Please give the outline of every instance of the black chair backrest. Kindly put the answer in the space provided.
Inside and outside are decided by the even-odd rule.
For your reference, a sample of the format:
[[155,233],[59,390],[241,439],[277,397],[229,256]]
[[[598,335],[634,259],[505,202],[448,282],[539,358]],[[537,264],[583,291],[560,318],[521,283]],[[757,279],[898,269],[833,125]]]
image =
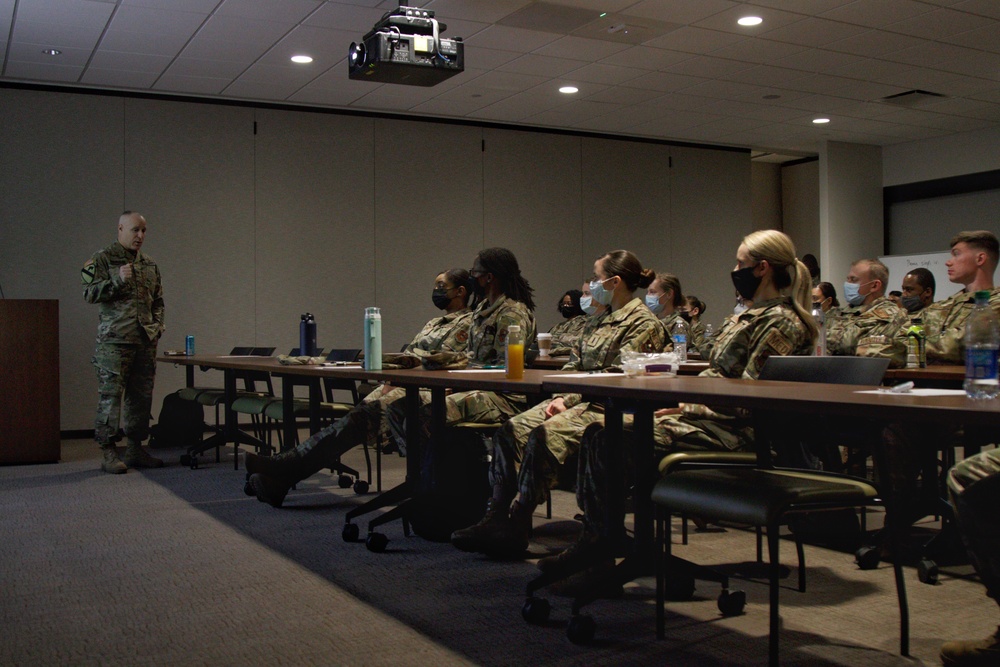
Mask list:
[[235,356],[242,356],[251,355],[253,348],[249,346],[238,346],[231,349],[230,355]]
[[876,386],[880,384],[889,364],[889,359],[851,356],[773,356],[768,358],[759,376],[760,380],[779,380],[783,381],[865,385]]
[[[295,347],[289,352],[289,356],[300,356],[300,347]],[[314,356],[322,356],[324,352],[324,348],[318,347]]]
[[273,347],[253,347],[250,354],[254,356],[271,356],[276,348],[272,346]]
[[344,348],[333,348],[327,353],[326,360],[329,361],[343,361],[350,362],[357,361],[361,352],[361,349]]

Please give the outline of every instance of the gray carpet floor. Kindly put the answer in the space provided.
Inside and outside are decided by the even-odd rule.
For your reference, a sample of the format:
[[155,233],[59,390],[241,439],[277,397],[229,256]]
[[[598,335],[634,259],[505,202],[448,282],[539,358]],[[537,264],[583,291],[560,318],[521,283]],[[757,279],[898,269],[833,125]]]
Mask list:
[[[369,553],[362,543],[344,543],[341,534],[345,513],[365,499],[322,472],[291,492],[283,509],[277,511],[243,494],[244,471],[234,471],[231,452],[219,463],[206,456],[196,471],[176,464],[180,452],[159,450],[171,466],[114,477],[98,471],[98,452],[89,441],[65,441],[60,464],[0,467],[0,665],[761,665],[767,661],[767,590],[763,584],[740,581],[750,600],[744,615],[723,619],[716,608],[717,585],[699,582],[694,601],[668,604],[667,640],[654,639],[654,579],[649,576],[629,585],[620,599],[599,601],[586,608],[598,625],[594,643],[576,647],[565,638],[571,600],[548,595],[553,614],[545,626],[530,626],[520,618],[526,583],[538,572],[531,561],[495,562],[415,537],[404,537],[399,521],[383,527],[390,540],[385,554]],[[782,593],[782,663],[788,665],[935,665],[940,644],[951,638],[985,636],[997,628],[998,610],[966,567],[947,567],[938,586],[920,584],[912,567],[906,573],[912,620],[912,660],[898,656],[898,618],[891,567],[861,572],[850,554],[807,546],[808,593],[794,591],[794,567]],[[693,534],[689,545],[681,547],[675,523],[675,554],[732,569],[754,558],[754,535],[735,528]],[[536,515],[532,555],[537,558],[569,542],[574,534],[575,499],[569,493],[555,492],[552,520]],[[401,480],[405,462],[394,455],[384,458],[384,485]],[[785,542],[783,561],[794,563],[794,544]],[[362,464],[361,450],[350,453],[347,463]]]

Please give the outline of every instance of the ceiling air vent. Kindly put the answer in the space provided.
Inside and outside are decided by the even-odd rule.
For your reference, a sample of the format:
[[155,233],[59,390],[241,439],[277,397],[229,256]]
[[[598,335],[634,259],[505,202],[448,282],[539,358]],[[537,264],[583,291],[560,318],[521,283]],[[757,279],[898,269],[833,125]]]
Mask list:
[[912,108],[921,106],[940,99],[947,98],[942,94],[921,90],[916,89],[880,98],[879,102],[907,108]]

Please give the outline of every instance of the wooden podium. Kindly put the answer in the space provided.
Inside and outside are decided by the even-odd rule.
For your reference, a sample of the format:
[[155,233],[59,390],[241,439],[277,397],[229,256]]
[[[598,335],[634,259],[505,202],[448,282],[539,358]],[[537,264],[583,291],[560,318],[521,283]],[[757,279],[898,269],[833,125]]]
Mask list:
[[57,300],[21,300],[1,299],[0,304],[0,366],[3,370],[2,379],[3,389],[0,401],[0,464],[59,462],[60,456],[59,324]]

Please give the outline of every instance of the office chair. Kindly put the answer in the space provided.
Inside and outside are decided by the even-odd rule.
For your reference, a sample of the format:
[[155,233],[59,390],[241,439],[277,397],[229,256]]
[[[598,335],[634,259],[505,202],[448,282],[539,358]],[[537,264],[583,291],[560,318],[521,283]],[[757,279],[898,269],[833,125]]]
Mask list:
[[[668,521],[672,513],[683,512],[711,519],[765,527],[769,558],[770,617],[769,660],[771,665],[778,665],[780,620],[779,613],[779,527],[797,513],[886,505],[877,489],[866,480],[838,474],[806,469],[776,468],[771,461],[772,446],[779,452],[800,444],[799,429],[776,428],[776,422],[789,419],[785,414],[779,419],[763,410],[754,414],[757,460],[753,466],[740,465],[703,469],[680,470],[667,475],[655,485],[652,498],[656,506],[657,636],[662,639],[665,634],[664,606],[669,592],[690,595],[695,577],[718,581],[720,576],[672,555]],[[849,384],[875,384],[880,381],[888,362],[884,360],[854,357],[771,357],[762,371],[761,379]],[[901,565],[893,563],[900,613],[900,653],[905,656],[909,650],[908,610]],[[723,591],[718,600],[719,609],[725,615],[741,613],[746,596],[728,590],[728,583],[723,576]],[[890,531],[890,538],[895,546],[897,531]]]

